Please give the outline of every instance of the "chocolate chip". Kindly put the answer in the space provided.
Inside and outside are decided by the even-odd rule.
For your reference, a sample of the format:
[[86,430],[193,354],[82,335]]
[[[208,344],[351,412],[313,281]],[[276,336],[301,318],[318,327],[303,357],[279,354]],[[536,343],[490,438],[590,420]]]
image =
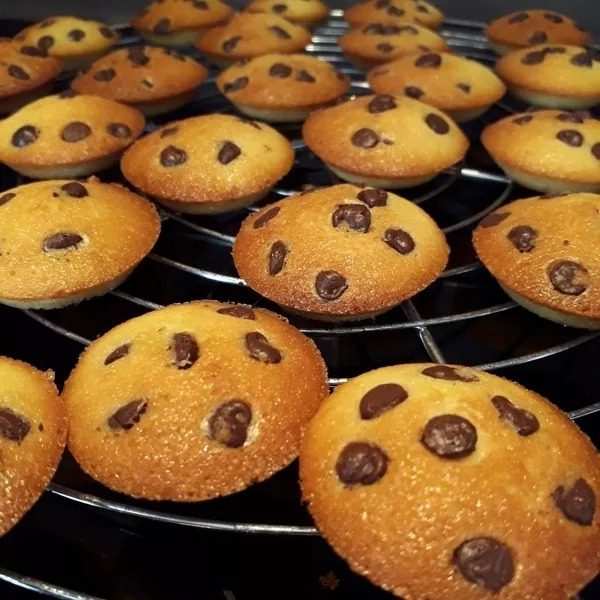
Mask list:
[[548,38],[546,32],[539,30],[532,34],[528,40],[528,44],[533,45],[546,43]]
[[563,23],[564,19],[559,15],[552,13],[544,13],[544,18],[552,23],[557,24]]
[[8,66],[8,74],[15,79],[22,80],[26,81],[30,79],[29,75],[24,69],[17,65],[12,64]]
[[563,294],[577,296],[585,292],[589,283],[589,274],[586,268],[579,264],[573,261],[566,260],[557,263],[549,269],[548,274],[550,280],[555,290]]
[[78,95],[75,91],[71,89],[67,89],[62,92],[58,95],[58,98],[63,99],[69,99],[74,97]]
[[172,363],[178,370],[186,370],[193,366],[200,356],[200,349],[197,340],[192,334],[185,332],[180,332],[173,335],[171,341],[169,348],[172,354]]
[[235,48],[239,42],[242,38],[242,36],[241,35],[237,35],[230,38],[222,43],[222,50],[227,53],[232,53]]
[[526,124],[533,120],[533,116],[529,115],[525,115],[516,118],[512,120],[512,123],[519,125],[521,125]]
[[389,460],[387,456],[379,447],[374,444],[366,442],[351,442],[344,447],[337,460],[335,468],[338,477],[341,482],[348,486],[359,485],[370,485],[380,480],[385,474],[387,470],[387,465]]
[[497,591],[506,586],[512,579],[514,575],[514,568],[512,555],[510,549],[503,543],[493,538],[486,537],[468,539],[455,549],[452,560],[460,572],[467,580],[490,590]]
[[434,113],[430,113],[425,117],[425,121],[429,128],[437,134],[442,135],[446,134],[451,130],[446,120],[442,117]]
[[272,26],[268,26],[268,30],[280,39],[291,39],[290,35],[287,31],[280,27],[276,25]]
[[488,215],[481,221],[479,225],[484,228],[492,227],[497,225],[504,221],[504,220],[510,216],[510,212],[502,212],[498,213],[492,213]]
[[586,111],[574,111],[576,112],[563,113],[559,114],[556,118],[561,121],[566,122],[570,122],[579,124],[583,124],[585,119],[591,117],[590,113]]
[[[407,33],[411,35],[418,35],[419,31],[414,27],[411,25],[403,25],[398,27],[399,31],[399,33]],[[425,51],[429,51],[428,47]]]
[[269,275],[274,276],[280,272],[283,269],[288,252],[286,245],[280,241],[275,241],[272,246],[269,254],[268,265],[268,269]]
[[265,336],[258,332],[251,332],[246,334],[245,339],[245,345],[251,358],[264,363],[271,364],[277,364],[281,362],[282,356],[279,350],[270,344]]
[[44,49],[33,46],[24,46],[20,48],[20,53],[24,55],[35,57],[43,57],[41,58],[47,57],[47,53]]
[[315,287],[317,295],[322,299],[326,301],[334,301],[341,297],[348,288],[347,279],[340,274],[334,271],[328,270],[330,271],[321,271],[317,276],[315,282]]
[[442,58],[439,54],[431,53],[427,53],[419,56],[414,63],[416,67],[423,68],[433,68],[435,69],[440,67],[442,62]]
[[286,78],[290,76],[292,72],[291,67],[282,63],[274,63],[270,68],[268,73],[271,77],[282,78]]
[[280,206],[275,206],[264,212],[257,217],[254,221],[253,225],[254,229],[258,229],[263,227],[278,214],[280,210]]
[[219,162],[223,165],[227,165],[238,157],[241,153],[241,149],[234,143],[230,141],[225,141],[218,154],[217,158]]
[[129,430],[140,421],[142,415],[146,412],[148,405],[148,401],[142,398],[131,401],[117,410],[108,420],[108,426],[112,429],[118,429]]
[[394,97],[390,95],[384,94],[376,95],[368,104],[368,109],[369,113],[375,114],[383,112],[394,109],[397,107]]
[[68,124],[64,127],[61,133],[61,138],[65,141],[71,143],[75,143],[81,141],[86,138],[92,133],[91,129],[88,125],[84,123],[79,121],[75,121]]
[[100,82],[107,82],[113,80],[116,75],[116,71],[112,68],[103,69],[98,71],[94,74],[93,79]]
[[532,251],[535,247],[535,244],[538,233],[534,228],[526,225],[520,225],[513,228],[508,232],[507,237],[519,252],[523,253]]
[[404,90],[404,94],[409,97],[417,99],[421,98],[424,94],[423,89],[422,91],[419,87],[413,86],[406,86]]
[[375,386],[362,397],[359,407],[359,412],[362,420],[368,420],[376,418],[403,402],[407,399],[408,394],[402,386],[392,383]]
[[173,135],[178,132],[178,126],[170,126],[172,127],[167,127],[161,130],[160,135],[160,139]]
[[429,14],[430,11],[429,10],[425,5],[418,4],[416,7],[417,12],[419,12]]
[[375,4],[376,9],[381,9],[386,7],[390,5],[391,0],[377,0]]
[[588,526],[592,524],[594,518],[596,503],[595,494],[587,482],[582,478],[578,478],[571,487],[566,490],[564,486],[560,486],[553,492],[552,497],[556,505],[569,520],[583,526]]
[[252,411],[250,406],[245,402],[238,400],[233,400],[221,404],[215,411],[211,417],[208,424],[209,434],[210,438],[230,448],[238,448],[243,446],[247,439],[248,429],[252,419]]
[[572,147],[581,147],[584,141],[583,135],[576,130],[561,130],[556,134],[556,138],[560,141]]
[[7,193],[1,196],[0,197],[0,207],[6,204],[15,197],[16,197],[16,193]]
[[59,232],[46,238],[43,243],[43,250],[46,251],[67,249],[76,246],[84,240],[79,234],[68,232]]
[[106,129],[109,134],[117,138],[123,139],[124,138],[128,138],[132,136],[132,132],[129,126],[125,124],[121,123],[109,123]]
[[505,423],[512,427],[520,436],[528,436],[538,431],[540,426],[537,418],[529,411],[517,407],[509,400],[503,396],[495,396],[490,400],[498,411],[500,419]]
[[600,160],[600,143],[596,143],[592,146],[591,151],[592,155],[598,160]]
[[53,46],[55,41],[53,37],[48,35],[46,35],[39,38],[37,44],[38,48],[39,48],[46,51]]
[[449,381],[474,382],[480,381],[478,377],[465,369],[460,369],[447,365],[436,365],[434,366],[428,367],[423,370],[422,374],[433,378],[446,380]]
[[449,414],[436,416],[429,420],[424,429],[421,438],[422,444],[431,452],[441,457],[453,459],[467,456],[474,452],[477,441],[477,432],[474,426],[466,419],[457,415]]
[[187,154],[184,150],[177,148],[173,145],[169,145],[161,151],[160,156],[160,162],[162,166],[167,167],[175,167],[186,163],[188,158]]
[[405,13],[406,12],[402,9],[392,5],[387,8],[387,14],[391,16],[402,17]]
[[394,229],[390,228],[385,230],[383,237],[383,241],[393,249],[403,255],[411,253],[415,247],[415,242],[411,235],[401,229]]
[[272,6],[272,11],[278,14],[280,14],[286,11],[288,7],[284,4],[276,4]]
[[529,17],[528,13],[524,12],[523,12],[512,15],[508,20],[508,24],[513,24],[523,22],[529,18]]
[[0,436],[8,440],[19,442],[23,441],[28,434],[31,428],[29,421],[24,417],[7,408],[0,408]]
[[354,146],[362,148],[367,149],[374,147],[379,143],[379,139],[376,133],[372,129],[366,128],[361,128],[354,133],[351,138],[351,142]]
[[104,25],[99,27],[99,31],[101,35],[107,39],[111,39],[113,38],[115,34],[113,30],[112,29]]
[[72,41],[78,42],[82,40],[85,36],[85,32],[83,30],[79,29],[73,29],[67,33],[67,37]]
[[571,64],[575,66],[593,68],[593,63],[591,55],[587,52],[583,52],[575,55],[570,59]]
[[332,226],[336,228],[345,223],[349,229],[357,232],[368,233],[371,223],[371,214],[368,208],[360,204],[341,204],[332,214]]
[[457,88],[466,93],[470,93],[471,89],[471,87],[470,85],[465,83],[460,82],[456,84],[456,86]]
[[387,199],[388,195],[386,191],[381,189],[374,189],[367,189],[363,190],[357,194],[357,198],[361,201],[367,204],[370,208],[383,206],[387,206]]
[[224,84],[224,93],[229,93],[239,91],[243,89],[247,86],[249,82],[249,77],[244,76],[237,78],[230,82]]
[[65,192],[69,196],[75,198],[81,198],[85,197],[89,195],[87,190],[84,185],[77,181],[73,181],[62,185],[60,189]]
[[297,81],[311,83],[315,83],[316,81],[315,77],[311,75],[308,71],[302,69],[297,72],[296,79]]
[[154,34],[164,34],[168,33],[171,25],[170,19],[166,18],[161,18],[155,25],[152,30]]
[[145,54],[145,50],[144,46],[136,45],[128,48],[127,52],[129,60],[136,66],[142,66],[147,65],[150,59]]
[[195,8],[202,10],[208,10],[208,3],[203,0],[192,0],[192,6]]
[[243,306],[235,305],[237,306],[230,306],[222,308],[217,311],[220,314],[243,319],[250,320],[256,320],[255,312],[250,308]]
[[104,365],[108,365],[128,355],[131,347],[131,343],[127,343],[118,347],[114,350],[105,358]]
[[12,137],[11,142],[13,146],[21,148],[30,145],[38,139],[40,132],[38,129],[30,125],[26,125],[16,130]]
[[530,66],[539,64],[543,62],[547,54],[543,51],[533,51],[524,55],[521,59],[521,64]]
[[363,29],[363,33],[367,35],[394,35],[400,33],[400,27],[393,25],[387,25],[376,23],[367,25]]
[[393,51],[394,50],[394,46],[388,43],[384,42],[383,43],[379,43],[376,45],[376,49],[381,52],[384,53],[389,53]]

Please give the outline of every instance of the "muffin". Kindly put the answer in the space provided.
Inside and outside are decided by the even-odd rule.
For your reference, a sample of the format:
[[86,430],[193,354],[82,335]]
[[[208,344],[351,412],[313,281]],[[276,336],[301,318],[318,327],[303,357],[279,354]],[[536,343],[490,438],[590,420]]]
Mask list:
[[229,67],[217,77],[216,82],[219,89],[235,106],[238,111],[248,116],[270,122],[302,121],[314,110],[333,103],[350,88],[350,78],[336,70],[334,66],[315,57],[304,54],[289,55],[269,54]]
[[452,365],[410,364],[378,369],[364,374],[337,388],[320,409],[308,428],[300,451],[300,474],[303,497],[321,533],[356,572],[404,600],[522,600],[526,599],[567,600],[596,575],[600,566],[600,516],[596,514],[596,499],[600,494],[600,462],[593,444],[560,410],[540,396],[512,382],[487,373]]
[[541,110],[536,112],[512,115],[488,126],[482,132],[481,141],[492,157],[511,179],[530,189],[545,193],[574,192],[600,192],[600,122],[589,113],[582,111],[571,112],[550,110]]
[[214,27],[200,36],[195,45],[199,50],[213,62],[219,66],[226,67],[239,60],[267,54],[290,54],[302,51],[311,39],[310,33],[304,28],[294,24],[275,14],[262,14],[242,13],[234,17],[225,25]]
[[589,329],[600,329],[600,257],[597,250],[597,223],[600,210],[600,195],[585,193],[553,195],[518,200],[502,207],[484,219],[474,233],[474,246],[483,264],[497,279],[508,295],[525,308],[543,317],[564,325]]
[[329,9],[324,3],[319,0],[252,0],[244,10],[252,13],[272,13],[280,15],[284,17],[289,21],[309,29],[315,27],[327,17],[329,13]]
[[276,314],[260,309],[209,301],[170,306],[127,321],[108,332],[86,350],[67,381],[62,395],[70,422],[68,447],[84,471],[111,489],[139,498],[191,502],[232,494],[271,476],[295,460],[306,425],[328,393],[325,365],[314,343]]
[[489,23],[484,32],[493,50],[501,55],[520,48],[542,44],[563,44],[579,46],[585,46],[593,40],[591,34],[579,26],[568,16],[551,11],[543,10],[530,10],[510,13]]
[[496,66],[496,71],[509,87],[511,93],[531,105],[557,109],[567,109],[572,110],[590,108],[600,102],[600,55],[582,47],[561,45],[551,46],[542,45],[513,51],[499,60]]
[[234,263],[241,277],[259,294],[292,311],[317,320],[343,321],[364,319],[385,312],[411,297],[434,281],[446,267],[449,250],[442,232],[431,218],[420,208],[407,200],[379,189],[369,189],[347,184],[313,190],[303,195],[281,200],[262,209],[245,220],[236,238],[233,249]]
[[67,425],[64,408],[58,396],[58,392],[53,382],[54,375],[50,370],[44,373],[23,362],[0,356],[0,453],[2,457],[2,468],[0,472],[0,537],[9,531],[37,501],[54,475],[65,445]]
[[482,114],[492,105],[502,98],[506,90],[501,80],[489,69],[475,61],[451,54],[427,53],[419,55],[408,55],[386,64],[373,68],[366,76],[372,90],[379,94],[402,95],[414,98],[436,107],[445,112],[457,122],[463,122],[476,118]]
[[58,95],[50,96],[31,103],[0,122],[0,160],[19,173],[34,179],[47,179],[83,177],[104,169],[117,162],[123,149],[133,141],[143,130],[145,123],[144,117],[138,110],[101,97],[64,92]]
[[292,168],[294,151],[286,138],[268,125],[230,115],[212,114],[192,118],[168,124],[139,140],[124,155],[121,162],[122,172],[130,183],[169,208],[186,213],[220,213],[235,210],[253,203],[265,196],[274,184]]
[[364,2],[356,3],[344,12],[344,19],[353,27],[359,25],[375,22],[392,22],[398,21],[418,23],[432,29],[438,28],[444,20],[444,14],[436,7],[424,0],[368,0]]
[[118,37],[115,31],[110,27],[100,22],[69,16],[57,16],[48,18],[21,31],[15,39],[23,45],[37,48],[50,56],[60,60],[66,70],[82,68],[92,62],[106,52],[117,43]]
[[233,15],[233,9],[219,0],[156,0],[145,7],[142,12],[132,19],[131,24],[141,37],[155,44],[170,46],[187,46],[192,45],[200,33],[225,21]]
[[63,180],[25,184],[0,193],[0,303],[21,308],[49,309],[62,307],[95,296],[103,295],[121,283],[152,248],[160,233],[160,220],[153,204],[120,186],[91,180],[83,182]]
[[338,177],[351,182],[392,189],[415,186],[430,180],[445,169],[460,161],[466,153],[469,143],[467,138],[450,118],[437,109],[411,98],[386,95],[371,95],[360,97],[336,106],[316,111],[310,115],[303,127],[303,135],[307,145]]
[[52,88],[53,82],[62,69],[61,63],[56,59],[47,56],[45,51],[33,46],[24,46],[9,40],[0,40],[0,115],[9,114],[49,92]]
[[87,72],[79,74],[72,82],[71,88],[79,93],[97,95],[133,106],[147,116],[151,116],[175,110],[186,104],[193,99],[198,89],[205,80],[208,73],[206,68],[190,57],[186,57],[171,50],[148,46],[131,46],[114,51],[95,62]]
[[420,53],[430,54],[428,53],[449,52],[449,47],[442,37],[428,28],[413,24],[402,23],[390,24],[383,22],[373,22],[355,28],[341,36],[338,41],[339,45],[350,62],[358,68],[365,71],[382,63],[386,63],[402,56]]

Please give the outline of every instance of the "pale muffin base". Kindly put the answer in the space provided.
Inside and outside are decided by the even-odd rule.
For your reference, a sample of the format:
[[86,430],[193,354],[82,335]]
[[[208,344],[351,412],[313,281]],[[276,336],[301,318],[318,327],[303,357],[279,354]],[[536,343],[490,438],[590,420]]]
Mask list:
[[362,58],[356,55],[351,54],[347,52],[343,52],[345,57],[355,68],[364,72],[367,72],[373,68],[382,64],[387,61],[381,61],[373,60]]
[[353,322],[371,319],[383,314],[399,306],[395,305],[376,311],[354,314],[347,314],[343,315],[333,314],[325,314],[292,309],[283,305],[280,305],[282,309],[292,314],[318,321],[335,323],[348,322]]
[[228,201],[220,202],[180,202],[156,198],[156,201],[168,208],[176,212],[191,214],[217,214],[229,212],[243,208],[261,200],[267,195],[271,188],[254,194]]
[[62,63],[63,67],[63,71],[69,71],[82,69],[90,65],[110,51],[112,49],[112,45],[104,50],[79,56],[67,57],[57,57]]
[[510,91],[513,95],[527,103],[534,106],[538,106],[551,109],[559,109],[572,110],[587,109],[592,107],[600,102],[600,95],[587,98],[565,97],[532,91],[516,86],[510,86]]
[[53,81],[51,81],[34,90],[4,98],[5,99],[0,99],[0,115],[6,115],[14,112],[25,105],[50,93],[53,86]]
[[208,28],[200,27],[195,29],[161,35],[150,32],[138,30],[139,36],[153,44],[165,46],[178,47],[192,46],[200,34]]
[[304,121],[315,109],[314,107],[309,109],[280,109],[258,108],[236,103],[234,105],[239,112],[251,118],[267,122],[277,122],[281,123],[288,122],[297,122]]
[[327,168],[333,172],[338,177],[343,180],[353,183],[362,184],[371,187],[390,189],[399,189],[413,187],[423,184],[436,177],[439,173],[434,173],[429,175],[418,177],[382,178],[349,173],[326,163]]
[[198,88],[194,88],[193,90],[168,98],[152,102],[132,103],[131,106],[139,110],[147,117],[155,116],[176,110],[182,107],[193,100],[197,92]]
[[489,40],[489,44],[492,50],[498,55],[503,56],[513,51],[521,48],[523,46],[503,44]]
[[492,104],[481,107],[473,109],[450,111],[451,110],[445,111],[455,122],[459,123],[463,123],[477,118],[484,114],[492,105]]

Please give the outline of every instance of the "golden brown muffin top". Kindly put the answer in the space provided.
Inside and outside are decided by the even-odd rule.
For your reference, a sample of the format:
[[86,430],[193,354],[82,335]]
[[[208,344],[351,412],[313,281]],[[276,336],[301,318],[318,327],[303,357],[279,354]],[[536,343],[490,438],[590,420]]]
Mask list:
[[413,22],[435,29],[441,25],[444,19],[443,13],[432,4],[424,0],[369,0],[355,4],[344,12],[344,19],[353,26],[375,22],[392,22],[396,21]]
[[262,12],[278,14],[293,23],[301,24],[312,24],[317,23],[325,18],[329,13],[328,6],[319,0],[253,0],[245,7],[244,11],[249,12],[261,13]]

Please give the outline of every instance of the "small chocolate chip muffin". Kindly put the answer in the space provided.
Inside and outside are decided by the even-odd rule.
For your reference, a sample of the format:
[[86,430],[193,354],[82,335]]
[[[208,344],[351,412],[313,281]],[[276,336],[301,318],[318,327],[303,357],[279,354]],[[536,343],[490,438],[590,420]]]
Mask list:
[[300,451],[300,474],[303,497],[321,533],[355,571],[386,590],[406,600],[521,600],[527,599],[568,600],[596,575],[600,567],[600,514],[596,514],[596,500],[600,495],[600,459],[590,440],[555,405],[515,383],[465,367],[436,364],[411,364],[382,368],[363,374],[338,387],[317,413],[306,432]]
[[573,192],[600,192],[600,122],[586,111],[568,111],[541,110],[512,115],[488,126],[482,132],[481,141],[492,157],[511,179],[530,189],[544,193]]
[[21,31],[14,39],[23,45],[36,48],[61,61],[65,70],[81,68],[87,65],[102,55],[118,42],[118,35],[112,28],[100,22],[69,16],[58,16],[48,18]]
[[314,28],[328,16],[329,12],[328,6],[319,0],[253,0],[243,9],[247,12],[260,13],[273,13],[284,17],[289,21],[309,29]]
[[263,198],[275,183],[290,171],[294,158],[294,152],[288,139],[266,124],[229,115],[211,114],[192,118],[168,124],[138,141],[124,155],[121,162],[122,172],[132,185],[150,195],[169,208],[185,213],[223,213],[244,207]]
[[340,178],[351,182],[392,189],[410,187],[424,183],[463,158],[469,146],[468,139],[451,119],[438,109],[408,97],[385,95],[363,96],[336,106],[316,111],[310,115],[303,127],[303,135],[307,145]]
[[9,531],[37,501],[55,473],[64,449],[67,432],[67,425],[65,411],[53,381],[54,375],[53,371],[42,372],[23,362],[0,356],[0,453],[2,467],[0,471],[0,537]]
[[502,207],[485,218],[474,232],[474,246],[482,262],[514,300],[540,316],[565,325],[590,329],[600,329],[600,256],[598,252],[598,229],[600,225],[600,195],[585,193],[540,196],[516,201]]
[[122,150],[134,140],[143,130],[145,123],[144,117],[138,110],[98,96],[80,95],[69,91],[41,99],[27,105],[0,123],[0,160],[19,173],[34,179],[48,179],[82,177],[95,173],[118,162]]
[[504,95],[506,88],[500,79],[489,69],[475,61],[447,53],[426,53],[418,55],[409,55],[401,57],[389,63],[371,69],[367,76],[370,87],[378,94],[405,95],[436,107],[445,112],[457,122],[463,122],[477,118]]
[[393,60],[402,56],[422,53],[426,54],[444,52],[448,52],[449,48],[444,38],[428,28],[410,23],[399,23],[393,24],[382,22],[374,22],[358,26],[340,37],[338,42],[349,61],[359,69],[366,71],[373,67]]
[[51,309],[58,308],[106,293],[121,283],[152,248],[160,233],[160,220],[154,207],[150,202],[118,185],[100,183],[94,180],[84,181],[55,180],[26,184],[0,193],[0,303],[21,308]]
[[146,6],[141,13],[132,19],[131,24],[141,37],[155,44],[180,47],[192,45],[200,33],[225,21],[232,16],[234,12],[232,8],[219,0],[155,0]]
[[552,11],[542,10],[530,10],[510,13],[489,23],[484,32],[487,37],[492,48],[498,54],[503,55],[513,50],[529,46],[544,44],[565,44],[579,46],[584,46],[591,42],[592,38],[590,33],[578,25],[569,17]]
[[598,52],[581,47],[564,45],[541,45],[513,51],[500,59],[496,65],[496,71],[506,83],[513,94],[529,104],[549,108],[574,110],[590,108],[600,102],[600,56]]
[[276,14],[263,14],[242,13],[237,15],[224,25],[212,28],[199,37],[195,46],[214,63],[222,67],[227,67],[239,60],[271,53],[290,54],[302,51],[311,39],[310,33],[304,28],[291,22]]
[[23,45],[9,40],[0,40],[0,115],[9,114],[49,92],[52,88],[53,82],[63,68],[59,60],[47,56],[46,52],[36,47]]
[[68,447],[85,472],[112,489],[138,498],[191,502],[232,494],[267,478],[295,460],[305,428],[328,393],[326,367],[314,343],[280,317],[266,310],[208,301],[170,306],[128,321],[109,331],[85,351],[62,391],[70,423]]
[[442,231],[424,211],[409,201],[380,189],[363,188],[348,184],[341,184],[279,201],[262,209],[245,220],[235,240],[233,258],[239,274],[254,290],[285,308],[311,318],[328,321],[358,320],[375,316],[392,308],[419,292],[435,280],[446,266],[449,251]]
[[237,110],[250,117],[270,122],[287,122],[302,121],[314,110],[333,103],[343,95],[350,88],[350,79],[339,71],[331,64],[306,54],[285,55],[277,54],[268,54],[229,67],[218,76],[216,82],[219,89],[235,106]]
[[444,20],[444,14],[436,7],[424,0],[368,0],[355,4],[344,12],[344,18],[352,27],[375,22],[412,22],[420,24],[432,29],[438,28]]
[[89,70],[77,76],[72,82],[71,88],[79,93],[97,95],[133,106],[147,116],[151,116],[175,110],[192,100],[201,84],[205,81],[208,73],[206,68],[190,57],[184,56],[166,48],[136,45],[116,50],[96,61]]

